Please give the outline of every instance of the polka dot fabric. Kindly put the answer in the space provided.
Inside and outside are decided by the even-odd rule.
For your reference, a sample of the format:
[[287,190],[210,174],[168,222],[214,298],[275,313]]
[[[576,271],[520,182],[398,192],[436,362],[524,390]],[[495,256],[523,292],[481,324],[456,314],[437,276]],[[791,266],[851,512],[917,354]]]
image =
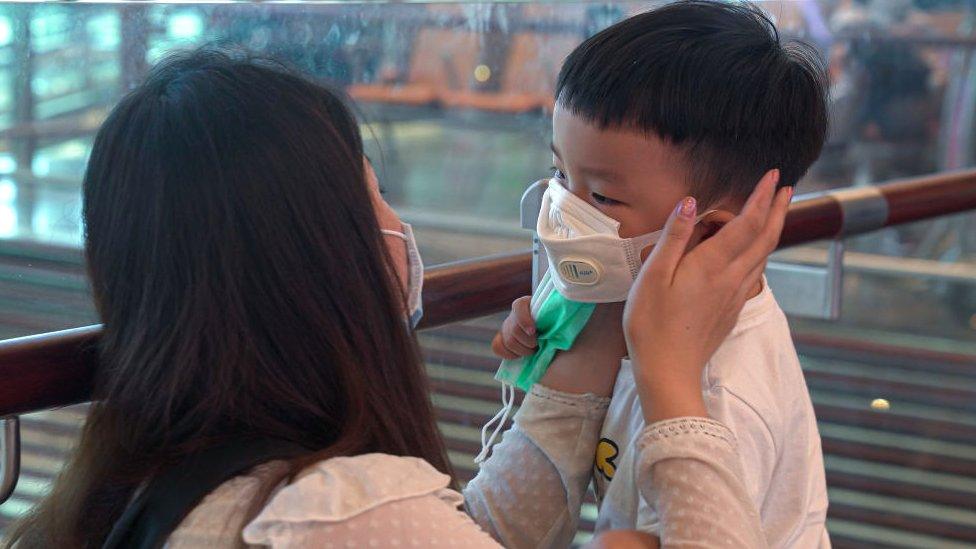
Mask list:
[[676,548],[765,548],[767,544],[760,523],[760,517],[746,490],[733,434],[722,424],[706,418],[679,418],[653,424],[645,429],[637,443],[640,451],[637,476],[641,496],[659,512],[662,530],[659,534],[663,547]]
[[[591,396],[565,395],[539,387],[526,398],[514,424],[462,495],[448,488],[449,479],[422,460],[381,454],[328,459],[311,466],[291,484],[279,487],[256,518],[244,527],[244,514],[263,477],[283,465],[275,461],[229,481],[207,496],[168,539],[167,549],[199,548],[216,549],[238,547],[242,538],[248,545],[279,548],[430,547],[439,548],[568,547],[578,526],[580,506],[589,480],[595,442],[608,402]],[[757,512],[745,492],[733,434],[720,423],[702,418],[682,418],[647,426],[638,441],[639,458],[637,476],[641,497],[660,510],[662,546],[677,548],[732,547],[766,547]],[[461,510],[466,499],[467,513]]]
[[257,536],[244,536],[249,543],[280,548],[321,548],[325,549],[368,548],[453,548],[462,547],[474,549],[489,548],[498,549],[499,545],[451,501],[432,494],[388,502],[357,515],[341,521],[307,520],[276,522]]

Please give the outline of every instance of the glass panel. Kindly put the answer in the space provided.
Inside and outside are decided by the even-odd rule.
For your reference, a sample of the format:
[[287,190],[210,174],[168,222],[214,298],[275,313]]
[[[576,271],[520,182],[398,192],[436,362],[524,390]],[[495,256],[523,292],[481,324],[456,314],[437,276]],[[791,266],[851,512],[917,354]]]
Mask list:
[[[528,183],[548,175],[552,90],[562,58],[587,35],[660,2],[503,3],[375,3],[250,5],[0,4],[0,336],[9,337],[95,323],[81,260],[80,182],[95,130],[118,99],[166,52],[214,41],[278,57],[348,90],[361,112],[364,138],[391,203],[414,225],[427,265],[528,247],[529,234],[518,227],[518,199]],[[832,500],[830,526],[838,546],[872,545],[935,546],[976,542],[976,517],[969,510],[976,493],[976,257],[976,218],[971,213],[879,232],[849,241],[843,313],[839,322],[791,320],[821,422]],[[808,40],[830,59],[832,131],[823,155],[799,186],[803,193],[973,166],[976,161],[976,14],[971,3],[957,0],[819,0],[761,2],[785,37]],[[462,476],[469,475],[479,427],[498,405],[487,342],[501,319],[494,316],[423,334],[443,428]],[[0,527],[22,512],[50,482],[82,412],[79,408],[25,417],[25,476],[15,499],[0,507]],[[817,263],[822,245],[790,249],[787,259]],[[589,505],[584,524],[592,524],[596,509]]]

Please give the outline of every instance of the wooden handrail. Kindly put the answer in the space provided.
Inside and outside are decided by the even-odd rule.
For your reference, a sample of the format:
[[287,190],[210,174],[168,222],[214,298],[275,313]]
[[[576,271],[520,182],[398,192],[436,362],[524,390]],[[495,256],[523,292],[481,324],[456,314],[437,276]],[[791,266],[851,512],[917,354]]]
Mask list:
[[[790,209],[780,244],[784,247],[813,241],[861,234],[889,226],[976,209],[976,169],[935,175],[888,183],[869,189],[848,189],[798,197]],[[0,341],[0,417],[82,402],[89,399],[93,375],[97,366],[97,344],[100,326],[90,326],[75,329]],[[531,252],[525,251],[446,264],[429,269],[424,282],[424,318],[419,328],[426,329],[504,311],[515,298],[531,293]]]
[[0,342],[0,379],[4,380],[0,385],[0,417],[72,404],[85,401],[90,398],[94,373],[97,366],[97,344],[101,329],[101,325],[95,325],[13,339]]

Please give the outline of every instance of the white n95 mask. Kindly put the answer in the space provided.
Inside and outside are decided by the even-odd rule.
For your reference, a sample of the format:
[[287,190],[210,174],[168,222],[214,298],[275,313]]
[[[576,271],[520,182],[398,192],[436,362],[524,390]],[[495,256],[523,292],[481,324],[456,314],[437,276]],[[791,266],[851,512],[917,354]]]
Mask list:
[[[658,241],[664,229],[631,238],[620,238],[619,233],[620,223],[569,191],[553,177],[544,195],[537,224],[537,234],[547,253],[550,273],[556,290],[568,300],[591,303],[604,303],[625,301],[642,265],[641,252]],[[714,209],[697,216],[697,223]]]

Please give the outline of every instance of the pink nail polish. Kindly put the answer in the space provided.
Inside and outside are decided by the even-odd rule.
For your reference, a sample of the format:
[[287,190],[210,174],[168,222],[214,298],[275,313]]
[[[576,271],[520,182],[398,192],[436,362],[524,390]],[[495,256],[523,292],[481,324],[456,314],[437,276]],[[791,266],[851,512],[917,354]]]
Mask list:
[[694,218],[697,207],[696,199],[692,197],[685,197],[680,204],[680,215],[686,218]]

